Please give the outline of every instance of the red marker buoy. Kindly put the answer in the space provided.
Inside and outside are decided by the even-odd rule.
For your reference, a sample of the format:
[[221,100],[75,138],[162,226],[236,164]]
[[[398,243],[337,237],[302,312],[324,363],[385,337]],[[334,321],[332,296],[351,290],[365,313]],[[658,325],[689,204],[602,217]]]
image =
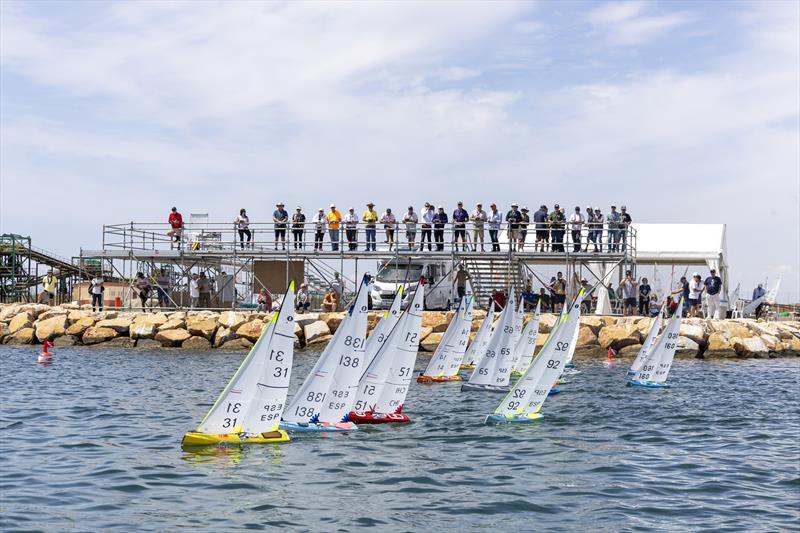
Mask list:
[[42,352],[39,354],[38,359],[39,362],[48,362],[52,360],[52,353],[48,352],[48,348],[53,345],[46,339],[45,339],[42,346]]

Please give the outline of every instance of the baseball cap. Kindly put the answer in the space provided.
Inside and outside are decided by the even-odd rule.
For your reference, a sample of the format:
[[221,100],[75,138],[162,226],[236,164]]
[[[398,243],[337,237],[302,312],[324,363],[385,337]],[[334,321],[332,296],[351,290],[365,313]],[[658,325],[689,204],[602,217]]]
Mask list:
[[352,206],[348,208],[348,210],[352,211],[354,210],[354,206],[353,208]]
[[458,206],[462,206],[463,204],[463,202],[462,201],[458,201],[457,204]]
[[413,206],[410,205],[409,204],[408,209],[412,209],[413,211]]
[[302,210],[301,206],[296,206],[296,210]]
[[335,208],[335,204],[330,204],[329,208],[330,207],[331,208]]
[[518,204],[517,203],[513,203],[512,202],[511,207],[518,207]]
[[557,202],[555,205],[554,203],[554,208],[559,208],[560,206]]
[[529,210],[527,206],[524,206],[520,209],[523,211],[527,211]]
[[440,205],[439,204],[438,209],[443,209],[443,207],[444,206]]
[[616,206],[614,205],[609,206],[612,208],[616,208]]
[[493,203],[489,205],[491,206],[489,207],[495,208],[497,207],[495,203]]
[[621,207],[619,207],[623,210],[626,210],[626,206],[625,205],[621,205]]
[[320,212],[324,212],[324,208],[321,207],[317,210]]

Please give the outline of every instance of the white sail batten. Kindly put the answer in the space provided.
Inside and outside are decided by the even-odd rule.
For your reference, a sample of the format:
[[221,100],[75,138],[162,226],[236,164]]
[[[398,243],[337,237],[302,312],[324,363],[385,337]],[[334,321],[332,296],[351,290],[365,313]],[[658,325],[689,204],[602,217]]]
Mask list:
[[510,357],[515,315],[515,301],[512,289],[509,293],[509,299],[501,314],[496,327],[480,359],[468,381],[472,385],[482,385],[503,386],[508,384],[510,373]]
[[477,360],[481,357],[490,339],[494,318],[494,302],[492,301],[488,311],[472,342],[468,348],[463,359],[463,364],[468,365],[475,365]]
[[289,287],[280,309],[273,317],[198,428],[198,432],[207,434],[260,433],[274,429],[280,421],[285,405],[293,359],[294,341],[294,281]]
[[[378,413],[396,413],[402,408],[411,382],[419,344],[424,298],[424,286],[421,282],[417,287],[411,303],[405,314],[385,345],[385,349],[378,355],[373,363],[384,359],[390,362],[388,371],[383,379],[379,374],[374,378],[369,378],[370,372],[367,372],[365,386],[359,387],[359,400],[366,401],[366,405],[372,407],[372,411]],[[367,386],[374,386],[375,390],[369,390],[370,395],[364,395]],[[377,398],[376,402],[371,400]]]

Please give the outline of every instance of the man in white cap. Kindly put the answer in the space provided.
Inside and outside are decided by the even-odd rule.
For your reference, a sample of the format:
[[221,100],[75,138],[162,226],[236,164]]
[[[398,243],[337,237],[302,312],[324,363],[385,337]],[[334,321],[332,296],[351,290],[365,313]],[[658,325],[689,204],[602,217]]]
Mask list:
[[407,211],[402,220],[406,227],[406,235],[408,243],[408,250],[415,250],[416,227],[418,222],[418,216],[414,211],[413,206],[409,205]]
[[306,216],[302,212],[302,208],[298,205],[295,212],[292,216],[292,228],[294,249],[304,249],[304,228],[306,220]]
[[482,203],[477,203],[475,209],[470,215],[470,219],[473,224],[473,232],[472,237],[473,247],[473,251],[477,251],[477,246],[479,239],[480,241],[481,251],[485,251],[484,244],[484,225],[488,219],[486,211],[482,210]]
[[298,313],[302,314],[309,309],[310,305],[310,296],[309,296],[307,283],[302,283],[299,290],[296,295],[295,304],[295,308]]
[[491,211],[488,215],[488,224],[490,240],[492,244],[492,252],[500,251],[498,235],[502,222],[502,215],[499,211],[496,204],[492,203],[490,206]]
[[689,317],[696,317],[700,311],[700,309],[702,298],[702,294],[705,289],[701,276],[698,272],[693,272],[692,279],[689,283],[689,296],[688,301],[689,313]]
[[527,206],[523,206],[521,209],[521,217],[519,226],[518,241],[518,251],[523,252],[525,246],[528,230],[528,226],[530,222],[529,210]]
[[330,204],[330,210],[326,217],[329,234],[331,241],[332,251],[339,251],[340,233],[340,226],[342,219],[342,215],[336,208],[335,204]]
[[394,242],[394,238],[396,226],[396,217],[392,212],[391,208],[386,208],[386,211],[382,215],[380,221],[384,226],[385,233],[386,237],[385,243],[388,243],[389,247],[389,251],[393,251]]
[[344,222],[346,237],[348,244],[348,248],[351,252],[357,250],[357,226],[359,222],[359,217],[355,212],[353,207],[349,207],[347,214],[345,214],[343,222]]
[[376,251],[376,227],[379,217],[377,212],[374,208],[374,203],[370,202],[366,204],[367,209],[362,216],[362,220],[365,224],[366,244],[366,251]]
[[512,203],[511,208],[505,216],[507,224],[507,234],[509,242],[509,249],[512,250],[515,248],[518,237],[519,227],[519,223],[522,217],[517,203]]
[[315,237],[314,248],[315,252],[321,251],[323,248],[323,243],[325,231],[327,223],[327,219],[323,208],[319,208],[317,213],[312,220],[313,225],[314,223]]
[[600,208],[595,206],[594,211],[594,218],[592,223],[590,223],[590,228],[593,228],[594,238],[592,242],[594,243],[594,252],[602,252],[603,233],[604,217]]

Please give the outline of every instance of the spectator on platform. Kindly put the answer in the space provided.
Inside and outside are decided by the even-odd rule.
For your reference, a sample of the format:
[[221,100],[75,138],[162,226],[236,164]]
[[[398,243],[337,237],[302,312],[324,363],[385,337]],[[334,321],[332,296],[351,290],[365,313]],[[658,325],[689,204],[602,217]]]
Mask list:
[[268,312],[272,310],[273,299],[271,294],[265,286],[260,292],[257,299],[257,312]]
[[193,273],[189,282],[190,307],[195,308],[199,307],[200,292],[199,289],[199,277],[197,273]]
[[566,298],[566,281],[563,277],[562,272],[557,272],[557,275],[555,279],[551,284],[551,289],[553,296],[553,308],[554,312],[561,312]]
[[498,210],[496,204],[493,202],[490,206],[491,212],[489,213],[488,220],[489,234],[493,252],[500,251],[500,247],[498,237],[502,222],[502,215]]
[[247,236],[247,246],[252,248],[251,238],[252,240],[252,235],[249,229],[249,219],[244,208],[241,208],[239,214],[234,220],[235,229],[237,229],[240,240],[240,245],[243,250],[245,247],[245,242],[244,237]]
[[583,249],[584,252],[588,252],[589,246],[591,242],[592,234],[592,223],[594,219],[594,212],[592,206],[587,206],[584,217],[584,225],[587,230],[586,233],[587,236],[586,245]]
[[302,314],[308,310],[310,306],[310,297],[308,291],[308,287],[306,283],[302,283],[299,290],[296,295],[295,300],[295,309],[298,313]]
[[386,238],[385,243],[388,243],[388,248],[391,252],[395,243],[395,230],[397,222],[395,216],[392,212],[391,208],[386,208],[386,210],[381,217],[380,221],[384,227]]
[[342,215],[336,208],[335,204],[331,204],[330,209],[326,217],[330,240],[331,240],[331,251],[339,251],[340,235],[340,226],[342,219]]
[[370,202],[366,204],[367,210],[362,213],[362,220],[365,224],[366,251],[376,251],[376,227],[379,217],[377,212],[374,208],[374,203]]
[[406,231],[406,236],[408,244],[408,249],[411,251],[415,250],[416,230],[419,219],[412,206],[408,206],[408,209],[402,220],[405,225]]
[[179,213],[176,207],[172,207],[171,212],[168,218],[168,222],[171,228],[167,235],[171,237],[171,249],[174,243],[176,243],[179,250],[181,247],[181,237],[184,225],[181,213]]
[[284,208],[284,204],[282,203],[275,204],[277,208],[273,213],[272,218],[274,225],[275,242],[274,245],[277,251],[278,241],[280,241],[283,250],[286,250],[286,231],[289,218],[288,212]]
[[466,292],[466,283],[470,278],[469,272],[465,269],[463,264],[459,264],[456,273],[454,284],[456,288],[459,300],[460,301],[465,296]]
[[477,252],[477,244],[480,239],[481,252],[485,251],[484,244],[484,225],[488,219],[486,211],[482,209],[482,204],[477,202],[475,210],[471,213],[470,218],[473,224],[473,230],[472,239],[473,243],[472,250]]
[[620,288],[622,292],[623,306],[623,316],[632,316],[636,313],[637,305],[638,283],[632,276],[632,271],[626,270],[625,277],[620,284]]
[[302,211],[301,207],[297,205],[295,213],[292,216],[292,223],[293,245],[295,250],[300,249],[304,249],[304,235],[306,219],[306,215]]
[[454,228],[454,236],[453,240],[454,244],[454,249],[458,250],[458,241],[461,240],[462,244],[462,251],[467,251],[466,234],[466,223],[469,219],[469,214],[463,207],[463,202],[459,201],[456,208],[453,213],[452,217]]
[[348,250],[353,251],[357,250],[358,230],[359,217],[355,212],[354,207],[349,207],[347,212],[344,216],[343,222],[344,224],[346,237],[348,244]]
[[312,220],[314,226],[315,234],[314,251],[322,251],[324,238],[327,223],[327,219],[323,208],[319,208],[317,213]]
[[169,297],[168,295],[170,290],[171,280],[165,268],[160,268],[155,280],[158,306],[163,309],[164,308],[169,307]]
[[538,295],[537,299],[537,303],[541,302],[540,312],[549,312],[552,310],[551,305],[551,298],[546,292],[546,288],[541,288]]
[[133,285],[138,294],[141,304],[143,310],[147,310],[147,300],[149,299],[152,288],[150,281],[146,278],[142,272],[137,272]]
[[537,251],[545,252],[549,246],[550,239],[549,232],[549,221],[548,223],[549,215],[546,205],[541,205],[539,209],[534,213],[533,218],[536,228],[536,237],[534,250]]
[[611,208],[611,212],[606,216],[606,220],[608,227],[608,252],[618,252],[619,250],[620,235],[619,230],[621,219],[620,215],[616,210],[616,206],[612,205]]
[[627,236],[628,230],[632,222],[631,216],[627,213],[626,206],[622,204],[621,209],[619,229],[619,233],[621,244],[621,251],[626,251]]
[[103,292],[105,291],[103,274],[97,274],[91,281],[89,287],[89,291],[91,295],[93,313],[94,312],[99,309],[99,311],[103,312]]
[[701,310],[702,294],[705,289],[700,273],[695,272],[692,276],[692,279],[689,283],[689,288],[690,292],[689,297],[689,317],[697,317]]
[[647,278],[643,277],[639,286],[639,314],[646,317],[649,312],[650,302],[650,298],[652,290]]
[[428,251],[431,251],[432,241],[432,229],[433,219],[435,218],[435,214],[433,206],[429,202],[425,202],[425,210],[422,217],[422,225],[420,247],[420,251],[423,251],[427,239]]
[[722,286],[722,281],[720,277],[716,275],[716,270],[711,268],[710,275],[704,280],[704,284],[707,296],[707,311],[706,318],[725,318],[719,316],[720,293]]
[[590,227],[593,229],[594,237],[592,241],[594,245],[594,253],[602,252],[603,234],[604,217],[600,208],[594,208],[594,219]]
[[337,300],[335,291],[333,289],[329,289],[325,294],[321,306],[321,310],[324,312],[335,312],[337,305]]
[[555,204],[553,209],[548,218],[551,232],[552,252],[563,252],[565,251],[563,243],[565,231],[564,227],[566,221],[563,213],[560,208],[559,204]]
[[529,209],[526,205],[521,208],[521,217],[519,225],[518,246],[518,251],[524,252],[528,231],[528,227],[530,223]]
[[575,206],[574,213],[570,215],[568,222],[570,226],[571,234],[573,245],[573,252],[581,252],[581,233],[585,220],[580,210],[580,206]]
[[444,251],[444,229],[448,221],[448,217],[444,210],[443,206],[439,205],[433,219],[434,235],[437,251]]
[[509,250],[514,250],[519,236],[520,222],[522,219],[522,215],[518,208],[518,203],[512,203],[511,208],[507,213],[505,217],[507,225],[507,235],[509,243]]

